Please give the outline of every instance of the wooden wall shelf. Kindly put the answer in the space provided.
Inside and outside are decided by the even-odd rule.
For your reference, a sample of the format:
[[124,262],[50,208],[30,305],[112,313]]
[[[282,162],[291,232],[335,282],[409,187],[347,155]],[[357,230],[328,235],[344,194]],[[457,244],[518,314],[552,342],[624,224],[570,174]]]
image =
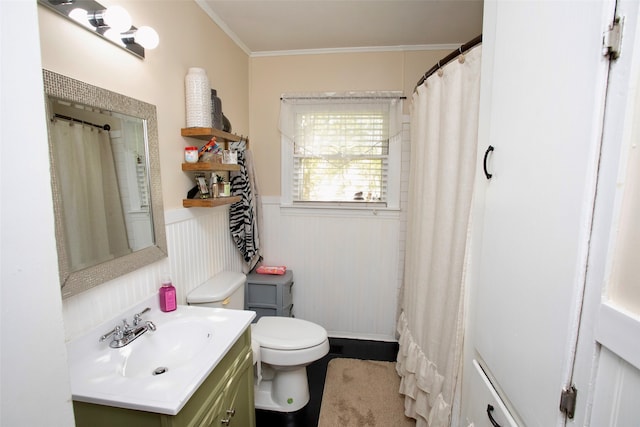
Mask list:
[[241,196],[230,196],[228,197],[223,197],[203,199],[183,199],[183,207],[187,208],[196,207],[206,207],[208,208],[231,204],[241,201]]
[[237,164],[228,164],[213,162],[199,162],[195,163],[182,163],[182,170],[185,171],[195,172],[218,171],[236,171],[240,170],[240,166]]
[[189,137],[198,139],[208,141],[214,136],[219,140],[225,142],[230,142],[242,140],[245,140],[248,146],[249,141],[247,137],[240,136],[227,132],[214,128],[196,127],[191,128],[181,128],[181,135],[184,137]]
[[[181,128],[181,136],[188,137],[208,141],[215,136],[218,142],[225,143],[243,140],[246,141],[246,148],[249,148],[249,141],[247,137],[240,136],[214,128],[208,127],[195,127],[191,128]],[[195,172],[236,171],[240,171],[240,166],[236,164],[226,164],[214,162],[204,162],[190,163],[182,162],[182,170],[186,172]],[[241,201],[241,196],[224,197],[203,199],[183,199],[183,207],[187,208],[196,207],[205,207],[209,208],[214,207],[231,204]]]

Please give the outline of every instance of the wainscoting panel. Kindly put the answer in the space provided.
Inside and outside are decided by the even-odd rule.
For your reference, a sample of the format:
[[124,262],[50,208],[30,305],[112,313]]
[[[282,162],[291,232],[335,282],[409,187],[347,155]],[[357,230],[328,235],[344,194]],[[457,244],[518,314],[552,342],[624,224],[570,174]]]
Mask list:
[[348,211],[343,213],[337,210],[281,208],[278,201],[263,198],[264,235],[262,240],[266,265],[285,265],[294,272],[293,300],[295,316],[321,325],[334,337],[358,338],[382,340],[394,340],[398,287],[399,227],[399,212]]
[[[603,346],[599,360],[597,377],[595,383],[595,393],[593,399],[593,408],[590,426],[609,426],[614,427],[637,426],[640,419],[640,407],[637,402],[640,394],[640,371],[636,368]],[[629,340],[636,339],[628,336]]]
[[186,294],[197,286],[220,271],[226,270],[241,271],[242,267],[241,258],[234,244],[229,230],[228,207],[196,209],[195,215],[177,215],[167,227],[167,235],[169,250],[170,269],[174,282],[174,286],[178,287],[178,299],[180,304],[186,304]]

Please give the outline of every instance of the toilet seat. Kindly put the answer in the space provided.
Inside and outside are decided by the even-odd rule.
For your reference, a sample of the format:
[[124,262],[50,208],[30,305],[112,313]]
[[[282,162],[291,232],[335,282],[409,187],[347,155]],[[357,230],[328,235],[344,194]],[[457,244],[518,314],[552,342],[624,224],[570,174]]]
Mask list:
[[262,348],[268,348],[274,350],[298,350],[318,346],[327,340],[327,334],[325,329],[311,322],[300,319],[286,317],[262,316],[254,326],[253,324],[252,333],[253,338],[257,340]]

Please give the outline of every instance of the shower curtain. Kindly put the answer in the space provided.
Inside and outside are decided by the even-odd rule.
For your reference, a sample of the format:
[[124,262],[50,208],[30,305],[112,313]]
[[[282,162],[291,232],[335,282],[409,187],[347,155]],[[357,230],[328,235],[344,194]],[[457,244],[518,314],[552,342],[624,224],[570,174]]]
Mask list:
[[466,247],[469,233],[469,220],[475,171],[480,77],[481,47],[476,46],[441,68],[416,89],[411,102],[411,155],[407,235],[404,277],[404,296],[397,325],[400,346],[396,368],[401,378],[400,392],[405,396],[405,415],[416,419],[416,426],[441,427],[450,425],[455,388],[461,362],[463,330],[463,297]]
[[89,126],[61,120],[54,120],[52,124],[52,138],[56,171],[64,214],[64,223],[68,258],[70,271],[76,271],[112,259],[114,255],[128,250],[128,244],[126,230],[118,188],[110,140],[108,133]]

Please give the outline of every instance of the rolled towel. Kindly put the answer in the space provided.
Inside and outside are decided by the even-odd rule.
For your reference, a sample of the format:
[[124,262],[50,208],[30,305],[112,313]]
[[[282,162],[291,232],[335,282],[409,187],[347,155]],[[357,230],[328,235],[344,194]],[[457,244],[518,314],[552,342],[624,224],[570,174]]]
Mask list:
[[256,273],[260,274],[264,274],[283,275],[286,273],[286,266],[263,266],[261,265],[256,269]]

